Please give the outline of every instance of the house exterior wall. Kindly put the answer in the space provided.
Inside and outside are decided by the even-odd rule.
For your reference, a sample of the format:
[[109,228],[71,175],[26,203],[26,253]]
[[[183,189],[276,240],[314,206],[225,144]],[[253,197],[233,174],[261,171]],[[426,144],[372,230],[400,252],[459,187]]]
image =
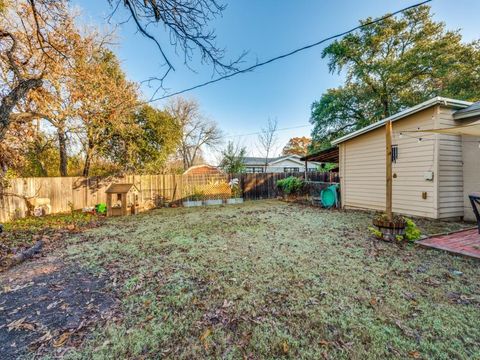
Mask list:
[[[285,159],[268,165],[265,172],[283,173],[285,168],[298,168],[298,172],[304,172],[305,168],[304,162],[298,161],[299,162],[289,159]],[[311,171],[315,171],[319,165],[319,163],[307,162],[307,168]],[[265,165],[260,163],[253,165],[249,164],[245,166],[248,173],[248,168],[252,168],[255,167],[256,169],[261,168],[265,169]]]
[[[417,138],[412,136],[400,136],[400,132],[419,128],[431,128],[435,126],[436,106],[411,115],[399,121],[393,123],[393,135],[392,144],[398,145],[399,153],[397,161],[393,165],[393,211],[398,213],[419,216],[434,218],[438,217],[437,200],[437,184],[435,180],[436,162],[435,158],[436,142],[434,135],[419,142]],[[342,187],[342,205],[347,208],[361,208],[379,210],[385,210],[386,181],[385,176],[385,128],[382,127],[346,141],[340,144],[340,179]],[[424,174],[429,171],[434,172],[434,181],[424,180]],[[421,195],[426,192],[426,199]]]
[[[438,159],[438,167],[436,180],[438,185],[438,218],[443,219],[459,217],[464,217],[464,188],[462,137],[457,135],[435,134],[438,142],[438,149],[436,154]],[[443,106],[436,106],[436,119],[435,128],[445,128],[459,125],[453,118],[452,114],[456,110]]]
[[[270,164],[267,168],[267,172],[284,172],[284,168],[299,168],[299,172],[303,172],[305,168],[305,166],[304,162],[297,162],[290,159],[286,159],[281,161]],[[307,168],[309,169],[316,170],[317,166],[316,164],[309,162],[307,162]]]
[[476,192],[480,192],[480,149],[477,140],[480,142],[480,138],[471,136],[463,136],[462,146],[463,152],[463,175],[464,183],[463,192],[464,216],[465,220],[475,220],[468,196],[470,194]]

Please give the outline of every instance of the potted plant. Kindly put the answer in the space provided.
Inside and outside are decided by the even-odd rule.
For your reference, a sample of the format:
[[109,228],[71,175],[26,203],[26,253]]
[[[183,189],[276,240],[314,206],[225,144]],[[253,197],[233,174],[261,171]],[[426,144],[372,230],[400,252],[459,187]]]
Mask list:
[[231,180],[229,184],[231,188],[231,193],[232,197],[226,199],[226,203],[229,204],[240,204],[244,202],[244,200],[242,196],[242,190],[239,184],[239,179],[235,178]]
[[392,241],[397,239],[397,237],[405,235],[406,222],[403,216],[393,215],[391,219],[384,213],[379,213],[374,217],[373,221],[373,225],[377,228],[381,235],[381,238],[388,241]]
[[194,189],[192,193],[187,199],[188,200],[183,201],[183,206],[186,207],[191,207],[202,206],[203,203],[202,200],[204,197],[204,195],[202,191],[198,189]]

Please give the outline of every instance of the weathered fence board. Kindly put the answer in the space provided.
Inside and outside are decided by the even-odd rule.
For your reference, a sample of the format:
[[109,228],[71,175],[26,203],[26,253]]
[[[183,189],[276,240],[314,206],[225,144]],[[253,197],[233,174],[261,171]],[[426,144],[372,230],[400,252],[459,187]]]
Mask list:
[[[58,213],[67,212],[72,209],[76,210],[106,202],[106,196],[105,191],[111,183],[134,183],[139,190],[140,203],[150,202],[157,206],[172,202],[177,202],[189,197],[197,186],[204,190],[216,186],[222,189],[215,191],[210,190],[206,192],[206,196],[217,197],[223,197],[230,194],[224,190],[231,179],[238,178],[243,192],[243,197],[247,200],[274,198],[279,195],[276,182],[291,175],[303,177],[305,173],[257,173],[255,174],[242,174],[178,175],[128,175],[121,177],[61,177],[39,178],[20,178],[9,180],[9,185],[0,197],[0,221],[7,221],[13,218],[19,218],[27,216],[29,212],[29,203],[34,199],[49,199],[50,213]],[[307,180],[319,182],[338,183],[338,173],[315,173],[307,173]]]

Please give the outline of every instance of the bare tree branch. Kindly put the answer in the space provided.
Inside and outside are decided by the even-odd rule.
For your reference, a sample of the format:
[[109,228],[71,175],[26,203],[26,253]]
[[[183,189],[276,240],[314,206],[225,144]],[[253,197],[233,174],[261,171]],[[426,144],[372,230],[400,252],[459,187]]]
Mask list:
[[262,128],[260,133],[258,136],[259,147],[265,157],[265,173],[267,170],[268,162],[269,158],[275,150],[276,145],[278,141],[277,131],[278,129],[278,123],[277,119],[270,119],[269,117],[266,127]]

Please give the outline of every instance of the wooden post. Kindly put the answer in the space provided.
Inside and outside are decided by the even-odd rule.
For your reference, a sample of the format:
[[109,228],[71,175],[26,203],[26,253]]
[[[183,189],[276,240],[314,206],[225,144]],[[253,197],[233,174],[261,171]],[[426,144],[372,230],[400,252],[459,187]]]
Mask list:
[[308,170],[307,159],[305,159],[305,181],[308,181],[307,174],[308,174]]
[[388,121],[385,128],[386,132],[386,214],[389,221],[393,221],[392,206],[392,191],[393,187],[392,180],[392,122]]

